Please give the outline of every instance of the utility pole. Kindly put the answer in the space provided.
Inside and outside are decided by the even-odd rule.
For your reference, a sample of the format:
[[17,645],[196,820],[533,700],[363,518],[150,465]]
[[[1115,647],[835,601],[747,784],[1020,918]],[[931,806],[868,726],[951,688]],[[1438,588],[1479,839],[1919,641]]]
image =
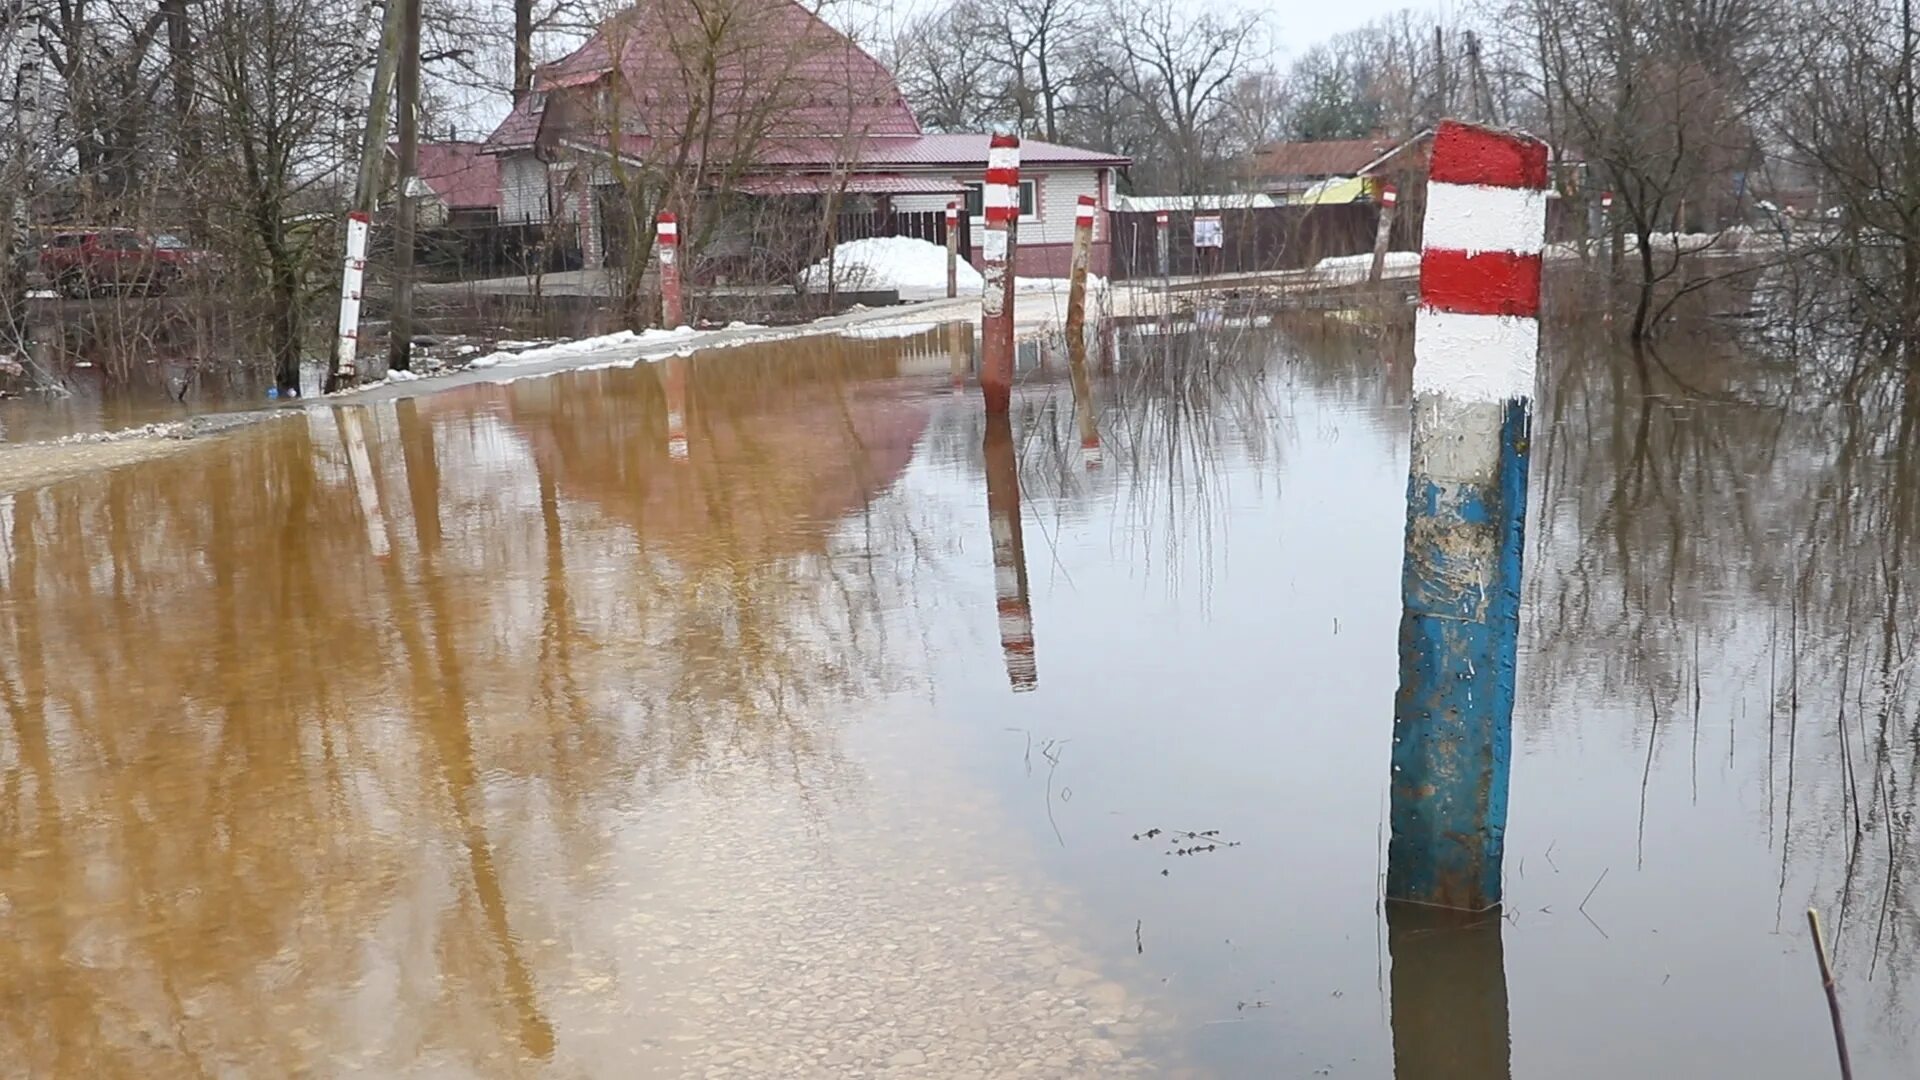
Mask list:
[[407,3],[403,0],[387,0],[372,83],[354,200],[346,216],[346,251],[344,261],[339,330],[330,362],[325,388],[329,393],[351,382],[355,376],[359,314],[369,222],[379,192],[393,85]]
[[411,361],[416,203],[409,189],[417,173],[421,26],[421,0],[389,0],[405,8],[396,92],[398,150],[392,304],[389,325],[389,370],[411,371]]

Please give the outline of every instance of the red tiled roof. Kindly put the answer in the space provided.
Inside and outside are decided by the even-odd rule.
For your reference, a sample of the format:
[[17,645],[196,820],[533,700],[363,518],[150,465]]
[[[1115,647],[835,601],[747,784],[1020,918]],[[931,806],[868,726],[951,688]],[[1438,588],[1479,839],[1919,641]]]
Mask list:
[[[641,0],[603,23],[585,45],[563,59],[536,72],[536,88],[548,102],[570,92],[585,101],[592,85],[618,69],[622,86],[621,116],[638,119],[652,136],[672,139],[679,124],[705,124],[713,113],[721,142],[736,136],[742,123],[759,129],[763,116],[786,135],[822,137],[854,132],[876,135],[919,135],[919,123],[886,68],[795,0]],[[532,144],[539,131],[542,111],[531,96],[514,108],[488,141],[495,150]],[[716,51],[696,39],[701,27],[715,25],[722,16],[729,22]],[[698,70],[710,59],[715,65],[711,74]]]
[[1305,178],[1315,179],[1338,176],[1353,176],[1366,166],[1396,147],[1398,140],[1382,138],[1301,142],[1285,142],[1268,144],[1255,151],[1254,171],[1257,176],[1272,179]]
[[533,144],[539,132],[540,114],[534,107],[535,98],[530,95],[516,102],[511,110],[486,141],[487,153],[496,153],[503,150],[524,148]]
[[497,208],[501,203],[498,158],[481,152],[484,143],[454,141],[450,142],[423,142],[418,145],[417,176],[448,209]]
[[[986,164],[989,134],[938,134],[930,135],[876,137],[862,140],[808,138],[769,139],[754,148],[754,169],[818,169],[856,163],[860,166],[893,170],[949,167],[959,170],[983,170]],[[1026,139],[1022,145],[1022,165],[1031,167],[1073,165],[1090,168],[1127,166],[1131,160],[1122,156]],[[621,138],[622,154],[642,162],[655,152],[664,153],[667,145],[648,136],[630,135]],[[571,144],[583,149],[603,149],[604,140],[583,139]]]
[[925,194],[940,195],[961,193],[964,188],[956,181],[934,177],[873,173],[856,173],[852,175],[808,174],[775,174],[747,176],[734,186],[740,193],[761,196],[790,195],[807,195],[837,192],[849,194]]
[[[990,138],[989,134],[928,134],[915,139],[873,140],[872,150],[862,158],[866,162],[899,165],[945,165],[984,166]],[[1131,163],[1128,157],[1028,139],[1021,143],[1021,160],[1023,164],[1084,164],[1090,166],[1123,167]]]

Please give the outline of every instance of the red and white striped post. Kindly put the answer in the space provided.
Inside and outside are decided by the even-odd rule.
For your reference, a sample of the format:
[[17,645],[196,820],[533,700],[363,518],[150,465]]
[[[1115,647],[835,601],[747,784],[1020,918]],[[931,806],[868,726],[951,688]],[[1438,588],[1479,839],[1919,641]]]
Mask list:
[[680,271],[678,266],[679,237],[676,217],[670,213],[661,213],[657,221],[656,232],[663,319],[663,325],[671,330],[684,324],[684,312]]
[[1387,897],[1439,906],[1477,910],[1499,905],[1506,816],[1531,413],[1539,339],[1538,319],[1547,199],[1547,146],[1531,137],[1448,121],[1439,126],[1432,149],[1415,335],[1411,456],[1391,780]]
[[949,202],[945,211],[945,223],[947,270],[947,287],[946,294],[949,299],[957,298],[958,272],[959,209],[958,202]]
[[1018,473],[1018,456],[1006,412],[987,414],[983,453],[985,468],[998,626],[1004,661],[1012,690],[1018,693],[1037,688],[1034,638],[1021,521],[1021,498]]
[[1610,239],[1610,268],[1613,273],[1618,274],[1624,258],[1624,230],[1613,214],[1614,193],[1610,190],[1604,190],[1601,199],[1602,218]]
[[1167,210],[1156,211],[1156,265],[1159,276],[1165,279],[1170,277],[1170,216]]
[[984,235],[983,242],[982,364],[980,377],[987,413],[1004,413],[1009,409],[1015,357],[1014,332],[1014,264],[1017,236],[1020,142],[1017,136],[997,134],[992,137],[983,188]]
[[341,381],[351,380],[356,373],[358,326],[362,304],[370,221],[369,215],[362,211],[352,211],[347,215],[346,232],[346,252],[344,261],[336,353],[338,358],[337,375]]
[[1385,263],[1390,244],[1391,232],[1397,208],[1397,191],[1392,185],[1382,186],[1380,194],[1380,210],[1372,259],[1368,279],[1370,283],[1377,284],[1383,279]]
[[1087,281],[1096,208],[1096,201],[1093,196],[1081,195],[1078,200],[1069,275],[1069,294],[1066,312],[1065,332],[1071,357],[1083,364],[1085,352],[1084,330]]

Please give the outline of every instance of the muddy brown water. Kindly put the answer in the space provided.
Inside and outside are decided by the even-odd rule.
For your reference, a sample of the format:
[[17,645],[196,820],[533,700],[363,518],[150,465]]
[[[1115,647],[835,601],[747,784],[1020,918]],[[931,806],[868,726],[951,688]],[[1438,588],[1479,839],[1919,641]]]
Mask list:
[[1111,329],[1091,359],[1092,447],[1060,352],[1028,347],[1011,425],[993,428],[947,375],[961,337],[800,341],[309,413],[191,444],[167,455],[0,496],[0,1076],[917,1076],[1806,1077],[1838,1074],[1803,911],[1820,906],[1833,935],[1856,1076],[1912,1076],[1915,1047],[1913,556],[1920,438],[1891,391],[1839,406],[1777,359],[1695,342],[1641,360],[1558,330],[1539,405],[1504,914],[1461,923],[1380,905],[1411,358],[1404,330],[1331,316],[1261,328],[1236,317]]

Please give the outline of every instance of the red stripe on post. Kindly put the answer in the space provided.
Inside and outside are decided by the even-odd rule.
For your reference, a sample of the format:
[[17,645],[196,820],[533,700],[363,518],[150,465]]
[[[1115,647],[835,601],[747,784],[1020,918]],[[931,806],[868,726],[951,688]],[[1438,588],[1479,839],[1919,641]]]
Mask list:
[[1430,180],[1436,182],[1544,190],[1547,186],[1547,147],[1545,143],[1527,136],[1481,128],[1450,120],[1442,122],[1435,137],[1430,168]]
[[1012,187],[1019,182],[1019,168],[988,168],[985,173],[985,183],[994,184]]
[[1537,317],[1540,308],[1541,256],[1498,252],[1470,253],[1458,250],[1429,250],[1422,253],[1420,284],[1421,304],[1432,310],[1461,314]]
[[1019,139],[1016,135],[1004,133],[994,133],[990,139],[990,148],[1000,148],[1015,147],[1019,145]]

